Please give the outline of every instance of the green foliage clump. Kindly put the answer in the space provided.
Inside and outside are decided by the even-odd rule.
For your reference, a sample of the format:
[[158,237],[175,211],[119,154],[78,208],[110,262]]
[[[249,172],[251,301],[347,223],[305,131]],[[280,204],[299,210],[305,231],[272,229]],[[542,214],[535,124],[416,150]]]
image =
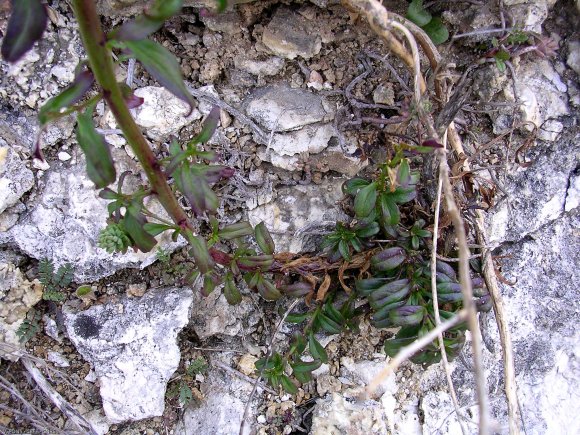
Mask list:
[[40,321],[42,317],[41,313],[33,308],[31,308],[28,312],[26,317],[18,328],[16,332],[20,343],[23,344],[29,341],[33,337],[37,334],[40,329]]
[[443,44],[449,37],[449,32],[448,30],[439,17],[433,17],[431,13],[424,7],[423,0],[412,0],[407,11],[406,18],[408,19],[423,29],[435,44]]
[[66,297],[63,291],[72,281],[74,274],[73,267],[69,264],[62,264],[55,273],[54,265],[50,259],[41,259],[39,262],[39,279],[44,288],[42,298],[45,300],[59,302],[63,301]]

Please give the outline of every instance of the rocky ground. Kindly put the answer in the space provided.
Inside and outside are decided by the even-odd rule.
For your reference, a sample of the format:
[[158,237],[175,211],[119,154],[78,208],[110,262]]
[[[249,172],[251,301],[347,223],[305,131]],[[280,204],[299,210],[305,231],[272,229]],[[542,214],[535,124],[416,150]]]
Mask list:
[[[30,150],[38,132],[36,114],[40,106],[70,83],[83,50],[67,1],[50,0],[50,24],[43,40],[16,65],[0,64],[0,356],[0,430],[9,433],[36,430],[21,413],[29,414],[55,432],[75,433],[76,427],[41,393],[16,359],[38,358],[46,376],[65,399],[101,434],[237,434],[255,378],[254,362],[264,355],[280,316],[291,302],[266,303],[247,291],[241,304],[231,308],[219,291],[205,298],[182,282],[190,264],[183,240],[159,239],[159,251],[110,255],[95,243],[107,217],[105,201],[99,198],[85,172],[85,162],[74,135],[75,120],[70,116],[50,125],[42,137],[46,164],[31,160]],[[366,170],[367,162],[380,159],[386,138],[378,126],[361,121],[361,116],[390,117],[409,102],[411,80],[365,23],[332,0],[243,1],[220,16],[199,13],[205,2],[187,1],[183,14],[170,20],[154,37],[178,56],[187,83],[200,104],[188,117],[188,108],[156,83],[138,64],[132,74],[124,67],[118,71],[120,81],[131,75],[136,94],[146,100],[133,114],[157,152],[163,151],[172,135],[185,142],[200,130],[200,121],[217,102],[222,108],[220,126],[210,143],[222,162],[236,169],[236,175],[220,188],[220,216],[223,222],[266,222],[280,251],[316,252],[322,236],[347,216],[341,206],[343,181]],[[553,58],[525,55],[513,61],[515,77],[491,64],[474,74],[470,95],[456,119],[468,156],[483,187],[490,244],[494,249],[514,347],[520,407],[527,434],[580,433],[575,411],[578,400],[580,336],[575,326],[580,320],[577,287],[580,276],[580,184],[578,111],[580,104],[580,36],[575,28],[580,7],[569,1],[504,0],[501,14],[494,1],[437,2],[435,7],[454,34],[501,26],[501,16],[514,26],[549,36],[559,45]],[[262,386],[248,408],[248,433],[274,434],[460,433],[441,365],[422,367],[408,363],[381,385],[376,400],[353,400],[386,363],[382,343],[394,331],[376,330],[363,318],[359,333],[319,337],[330,358],[314,373],[314,380],[293,396]],[[487,387],[498,432],[507,433],[501,346],[493,313],[481,314]],[[145,179],[110,113],[99,105],[99,125],[112,145],[118,172],[129,171],[127,186],[139,186]],[[41,300],[43,290],[38,280],[38,261],[44,257],[75,268],[65,304]],[[451,365],[461,407],[473,422],[478,419],[469,346]],[[480,34],[439,47],[459,75],[479,57],[478,46],[491,40],[490,34]],[[134,2],[100,1],[105,26],[112,27],[137,10]],[[22,346],[16,332],[26,318],[40,329]],[[284,324],[273,345],[283,350],[293,328]],[[386,0],[386,8],[404,15],[407,2]],[[82,283],[92,287],[89,297],[78,299],[73,292]],[[0,5],[0,29],[4,29],[8,11]],[[389,133],[404,133],[406,125],[387,126]],[[17,393],[34,407],[26,410]],[[163,215],[158,203],[149,206]],[[361,149],[372,159],[360,159]]]

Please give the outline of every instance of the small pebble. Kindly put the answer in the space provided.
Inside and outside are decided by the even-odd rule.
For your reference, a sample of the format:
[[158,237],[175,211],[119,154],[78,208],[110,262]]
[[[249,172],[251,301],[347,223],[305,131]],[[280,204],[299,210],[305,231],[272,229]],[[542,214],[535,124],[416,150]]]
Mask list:
[[257,417],[257,422],[261,424],[265,424],[266,422],[266,417],[263,415],[261,415]]
[[58,153],[58,157],[60,161],[64,162],[70,160],[72,157],[69,153],[62,151]]

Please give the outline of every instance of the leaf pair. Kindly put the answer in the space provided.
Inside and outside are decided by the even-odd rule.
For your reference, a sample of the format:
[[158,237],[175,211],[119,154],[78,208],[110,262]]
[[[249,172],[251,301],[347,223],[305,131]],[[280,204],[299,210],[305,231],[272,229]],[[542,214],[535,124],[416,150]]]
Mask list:
[[427,11],[423,5],[423,0],[412,0],[407,11],[406,18],[416,24],[423,29],[435,44],[440,44],[446,41],[449,37],[449,32],[439,17],[433,17],[429,11]]

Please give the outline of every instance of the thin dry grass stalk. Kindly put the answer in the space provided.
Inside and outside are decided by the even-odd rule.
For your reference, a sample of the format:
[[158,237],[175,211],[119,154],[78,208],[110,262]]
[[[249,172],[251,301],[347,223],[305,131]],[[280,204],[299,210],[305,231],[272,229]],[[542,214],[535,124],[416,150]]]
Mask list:
[[[469,260],[470,255],[461,214],[453,196],[453,190],[449,177],[449,169],[445,151],[439,149],[436,154],[439,161],[439,176],[442,182],[448,212],[453,222],[458,243],[459,253],[459,273],[468,325],[472,335],[472,344],[479,411],[479,434],[489,434],[488,401],[484,374],[482,364],[482,352],[481,339],[469,272]],[[425,82],[420,73],[420,67],[415,40],[407,29],[403,30],[404,26],[389,18],[389,14],[381,3],[375,0],[342,0],[353,9],[365,15],[374,31],[386,41],[389,47],[415,74],[415,103],[419,113],[421,107],[420,96],[425,90]],[[414,65],[409,65],[409,53],[391,33],[392,27],[401,30],[412,48],[412,58]],[[426,113],[420,113],[420,117],[431,136],[436,140],[440,140],[435,129],[433,121]],[[391,371],[394,362],[401,362],[402,354],[408,358],[413,355],[404,349],[391,361],[391,363],[378,377],[384,379]],[[376,380],[370,385],[378,385]],[[436,50],[429,48],[432,53]],[[432,339],[437,338],[438,332]]]

